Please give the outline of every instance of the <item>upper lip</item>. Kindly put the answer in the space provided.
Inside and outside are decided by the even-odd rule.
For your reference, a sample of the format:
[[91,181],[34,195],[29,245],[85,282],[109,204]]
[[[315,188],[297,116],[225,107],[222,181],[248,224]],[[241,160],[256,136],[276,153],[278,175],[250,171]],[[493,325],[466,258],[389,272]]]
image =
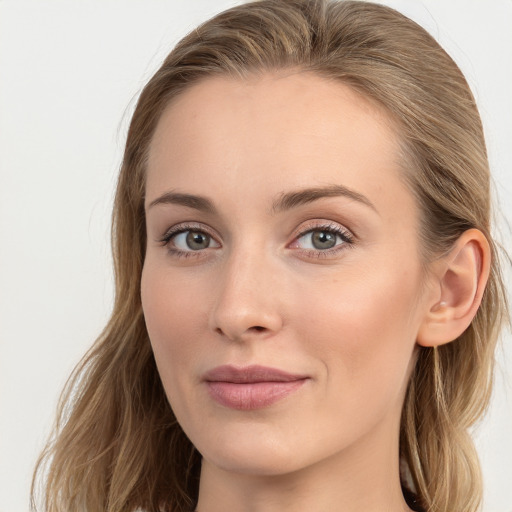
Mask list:
[[306,375],[294,374],[275,368],[257,365],[253,365],[244,367],[237,367],[230,365],[223,365],[212,369],[205,373],[204,380],[208,382],[252,383],[265,382],[290,382],[309,378]]

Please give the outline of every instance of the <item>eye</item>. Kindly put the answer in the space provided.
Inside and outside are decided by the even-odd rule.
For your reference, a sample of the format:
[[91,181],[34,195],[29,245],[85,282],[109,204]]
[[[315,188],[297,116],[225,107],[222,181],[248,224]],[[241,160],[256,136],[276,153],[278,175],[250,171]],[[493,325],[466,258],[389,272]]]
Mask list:
[[196,251],[209,248],[211,246],[212,240],[211,236],[204,232],[188,230],[174,235],[171,239],[175,247],[180,250],[189,250]]
[[327,256],[349,247],[353,244],[353,236],[348,230],[337,224],[330,223],[329,225],[318,225],[299,234],[290,247],[301,250],[307,254],[318,256]]
[[165,246],[166,246],[171,254],[177,256],[190,256],[197,255],[207,249],[220,247],[220,244],[206,231],[195,226],[179,225],[171,228],[160,241]]
[[302,240],[302,248],[308,249],[312,249],[321,250],[330,249],[336,246],[338,241],[341,237],[336,233],[324,230],[318,230],[316,231],[312,231],[302,236],[299,240]]

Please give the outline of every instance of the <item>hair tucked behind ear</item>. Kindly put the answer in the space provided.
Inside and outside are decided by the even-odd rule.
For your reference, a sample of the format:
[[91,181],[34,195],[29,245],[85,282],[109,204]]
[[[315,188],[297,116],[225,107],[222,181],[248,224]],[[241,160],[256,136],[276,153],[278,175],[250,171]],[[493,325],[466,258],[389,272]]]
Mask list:
[[448,250],[465,230],[476,227],[486,235],[493,253],[491,275],[478,312],[470,327],[454,342],[433,350],[421,348],[410,382],[402,414],[401,454],[412,477],[416,504],[429,512],[476,512],[481,500],[481,480],[477,457],[467,429],[484,413],[491,389],[495,343],[507,312],[498,258],[490,231],[489,169],[480,118],[467,83],[455,63],[421,27],[390,8],[366,2],[309,0],[262,0],[229,9],[197,28],[179,43],[141,93],[130,127],[115,200],[113,222],[113,246],[116,280],[116,296],[112,318],[98,341],[76,370],[61,401],[55,434],[39,461],[39,472],[47,467],[47,479],[42,496],[47,512],[160,510],[176,512],[190,510],[196,500],[200,458],[177,423],[165,397],[151,351],[141,309],[140,282],[146,239],[144,219],[145,166],[149,143],[165,105],[197,81],[219,74],[242,78],[250,74],[290,68],[312,72],[345,83],[382,106],[398,128],[402,142],[404,175],[422,211],[421,244],[425,263]]

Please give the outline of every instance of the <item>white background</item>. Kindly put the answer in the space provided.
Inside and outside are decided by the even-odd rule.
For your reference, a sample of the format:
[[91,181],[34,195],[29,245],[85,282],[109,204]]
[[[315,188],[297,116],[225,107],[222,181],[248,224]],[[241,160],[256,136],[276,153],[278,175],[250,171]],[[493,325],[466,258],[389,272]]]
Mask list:
[[[103,328],[112,304],[112,278],[109,239],[109,227],[113,189],[129,118],[137,94],[173,45],[199,22],[234,4],[234,0],[60,0],[0,0],[0,512],[26,512],[32,467],[52,424],[58,394],[74,365]],[[386,1],[425,26],[442,44],[462,67],[476,96],[484,121],[496,188],[505,217],[512,219],[512,58],[512,0],[402,0]],[[507,334],[500,354],[494,399],[489,416],[475,433],[484,469],[486,496],[484,512],[512,512],[512,338]],[[501,215],[502,239],[511,253],[511,231]]]

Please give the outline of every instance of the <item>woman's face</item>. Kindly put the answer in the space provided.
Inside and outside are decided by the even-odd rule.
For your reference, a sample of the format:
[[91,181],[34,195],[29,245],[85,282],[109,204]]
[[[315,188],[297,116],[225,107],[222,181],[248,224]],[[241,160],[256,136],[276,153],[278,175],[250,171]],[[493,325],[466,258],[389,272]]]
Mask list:
[[281,474],[325,462],[353,457],[373,463],[390,455],[397,458],[400,411],[414,356],[415,340],[427,306],[418,243],[418,212],[412,195],[401,180],[397,137],[386,115],[346,86],[308,73],[266,75],[245,81],[212,77],[188,89],[169,106],[161,118],[150,148],[146,197],[148,244],[142,279],[142,302],[149,335],[165,391],[179,423],[204,458],[204,464],[224,470],[263,475]]

